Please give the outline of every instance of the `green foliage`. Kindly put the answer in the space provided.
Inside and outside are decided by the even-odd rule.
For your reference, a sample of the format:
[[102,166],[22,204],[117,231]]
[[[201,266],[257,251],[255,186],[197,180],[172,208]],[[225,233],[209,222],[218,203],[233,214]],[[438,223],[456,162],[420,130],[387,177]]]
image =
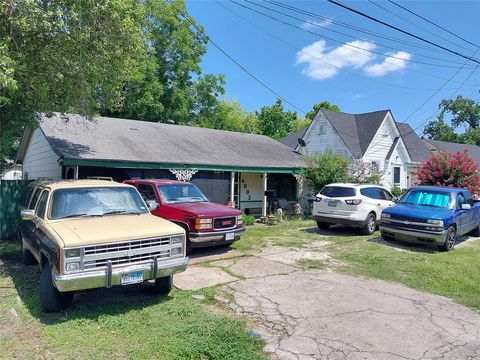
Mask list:
[[257,115],[253,112],[246,112],[241,106],[238,101],[233,101],[229,102],[223,98],[219,102],[213,114],[208,118],[204,117],[197,122],[197,126],[213,128],[217,129],[249,133],[259,133],[259,121]]
[[313,119],[320,109],[325,109],[339,112],[340,108],[336,105],[335,104],[331,104],[327,101],[323,101],[319,103],[318,103],[313,106],[312,110],[308,112],[305,116],[306,120],[310,121],[313,120]]
[[348,177],[348,169],[349,159],[341,156],[334,155],[332,151],[327,151],[327,152],[316,154],[309,154],[304,156],[305,166],[300,171],[300,173],[309,188],[316,193],[321,190],[324,186],[330,183],[347,181]]
[[[430,139],[479,145],[480,145],[480,103],[472,99],[465,98],[460,96],[453,100],[443,99],[439,105],[441,112],[437,119],[428,123],[424,130],[424,134]],[[449,115],[450,119],[450,126],[445,120],[445,115]],[[459,129],[465,129],[463,133],[458,132]]]
[[281,100],[277,99],[275,103],[271,106],[264,106],[257,114],[259,121],[259,127],[260,133],[278,140],[292,132],[294,128],[294,124],[297,120],[297,113],[290,111],[285,111]]
[[16,181],[0,181],[0,240],[13,239],[16,237],[16,233],[19,220],[19,214],[18,207],[20,198],[28,185],[31,181],[24,181],[20,180]]
[[391,192],[394,197],[400,198],[406,191],[405,189],[401,189],[400,187],[395,185],[391,188]]
[[248,215],[243,215],[243,224],[247,226],[254,225],[256,221],[254,216]]

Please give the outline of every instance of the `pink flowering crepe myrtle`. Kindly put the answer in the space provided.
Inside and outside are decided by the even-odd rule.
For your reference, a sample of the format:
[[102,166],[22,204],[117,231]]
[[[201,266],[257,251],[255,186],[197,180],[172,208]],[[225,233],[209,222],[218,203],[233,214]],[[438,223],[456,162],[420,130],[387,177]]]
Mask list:
[[480,185],[479,164],[469,156],[467,151],[462,152],[458,152],[454,154],[446,153],[442,153],[434,155],[426,162],[422,163],[416,174],[420,185],[431,185],[467,188],[477,199],[480,194]]

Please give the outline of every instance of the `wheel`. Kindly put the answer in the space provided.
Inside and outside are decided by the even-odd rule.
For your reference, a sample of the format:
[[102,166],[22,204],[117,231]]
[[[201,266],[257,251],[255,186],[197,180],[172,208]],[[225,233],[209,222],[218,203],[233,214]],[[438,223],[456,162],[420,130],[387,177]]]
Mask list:
[[22,256],[23,264],[26,265],[32,265],[37,264],[37,260],[34,257],[30,251],[30,250],[23,248],[22,251]]
[[447,230],[446,238],[444,244],[438,246],[438,249],[441,251],[447,252],[453,249],[455,244],[456,232],[456,230],[454,226],[450,226]]
[[365,235],[371,235],[375,232],[376,228],[376,216],[374,213],[370,213],[367,217],[365,221],[364,227],[361,228],[361,233]]
[[167,277],[163,277],[155,279],[155,291],[159,294],[167,295],[172,289],[173,276],[168,276]]
[[475,237],[480,237],[480,225],[478,225],[475,229],[471,231],[471,235]]
[[62,293],[58,291],[55,287],[53,283],[51,268],[48,262],[43,268],[40,277],[39,289],[40,301],[43,308],[46,312],[57,312],[61,311],[66,308],[71,304],[73,297],[73,293]]
[[317,221],[317,225],[319,229],[324,230],[325,230],[329,229],[331,224],[319,221]]

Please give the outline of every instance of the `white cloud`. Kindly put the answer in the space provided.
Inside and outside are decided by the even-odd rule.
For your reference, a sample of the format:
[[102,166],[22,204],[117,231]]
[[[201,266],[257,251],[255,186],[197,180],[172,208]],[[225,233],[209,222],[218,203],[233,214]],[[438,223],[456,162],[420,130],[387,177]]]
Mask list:
[[301,26],[302,28],[307,29],[314,29],[320,27],[326,27],[332,24],[333,20],[328,18],[322,21],[317,21],[310,19],[305,20],[305,21]]
[[356,69],[361,68],[371,61],[374,55],[366,51],[350,47],[353,46],[368,50],[373,50],[376,46],[369,42],[358,40],[353,41],[332,50],[326,48],[326,42],[323,40],[319,40],[305,47],[296,54],[298,64],[306,64],[306,66],[302,71],[303,74],[315,79],[324,79],[329,78],[337,74],[339,68],[343,68],[348,67]]
[[[374,64],[369,65],[364,68],[364,72],[368,75],[377,77],[386,75],[388,73],[394,71],[398,71],[404,69],[406,66],[407,61],[411,58],[411,54],[404,51],[400,51],[396,53],[389,53],[390,57],[386,57],[382,62]],[[390,56],[395,56],[395,57]]]
[[362,69],[366,75],[376,77],[383,76],[391,72],[400,70],[406,67],[407,61],[412,57],[408,52],[402,51],[395,53],[388,53],[389,56],[379,63],[374,62],[378,56],[370,52],[377,48],[374,43],[360,40],[351,41],[341,46],[334,48],[327,48],[325,40],[319,40],[305,47],[296,54],[296,60],[297,64],[303,64],[306,66],[302,69],[302,73],[313,79],[322,80],[335,76],[341,68]]

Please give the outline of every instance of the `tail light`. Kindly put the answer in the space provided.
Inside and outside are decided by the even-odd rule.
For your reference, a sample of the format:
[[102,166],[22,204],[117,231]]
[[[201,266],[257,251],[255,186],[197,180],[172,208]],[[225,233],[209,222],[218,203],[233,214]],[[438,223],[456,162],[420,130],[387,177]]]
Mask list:
[[315,201],[317,202],[321,202],[322,200],[322,198],[317,196],[316,198],[315,196]]
[[349,205],[359,205],[362,201],[362,199],[353,199],[351,200],[345,200],[345,203]]

